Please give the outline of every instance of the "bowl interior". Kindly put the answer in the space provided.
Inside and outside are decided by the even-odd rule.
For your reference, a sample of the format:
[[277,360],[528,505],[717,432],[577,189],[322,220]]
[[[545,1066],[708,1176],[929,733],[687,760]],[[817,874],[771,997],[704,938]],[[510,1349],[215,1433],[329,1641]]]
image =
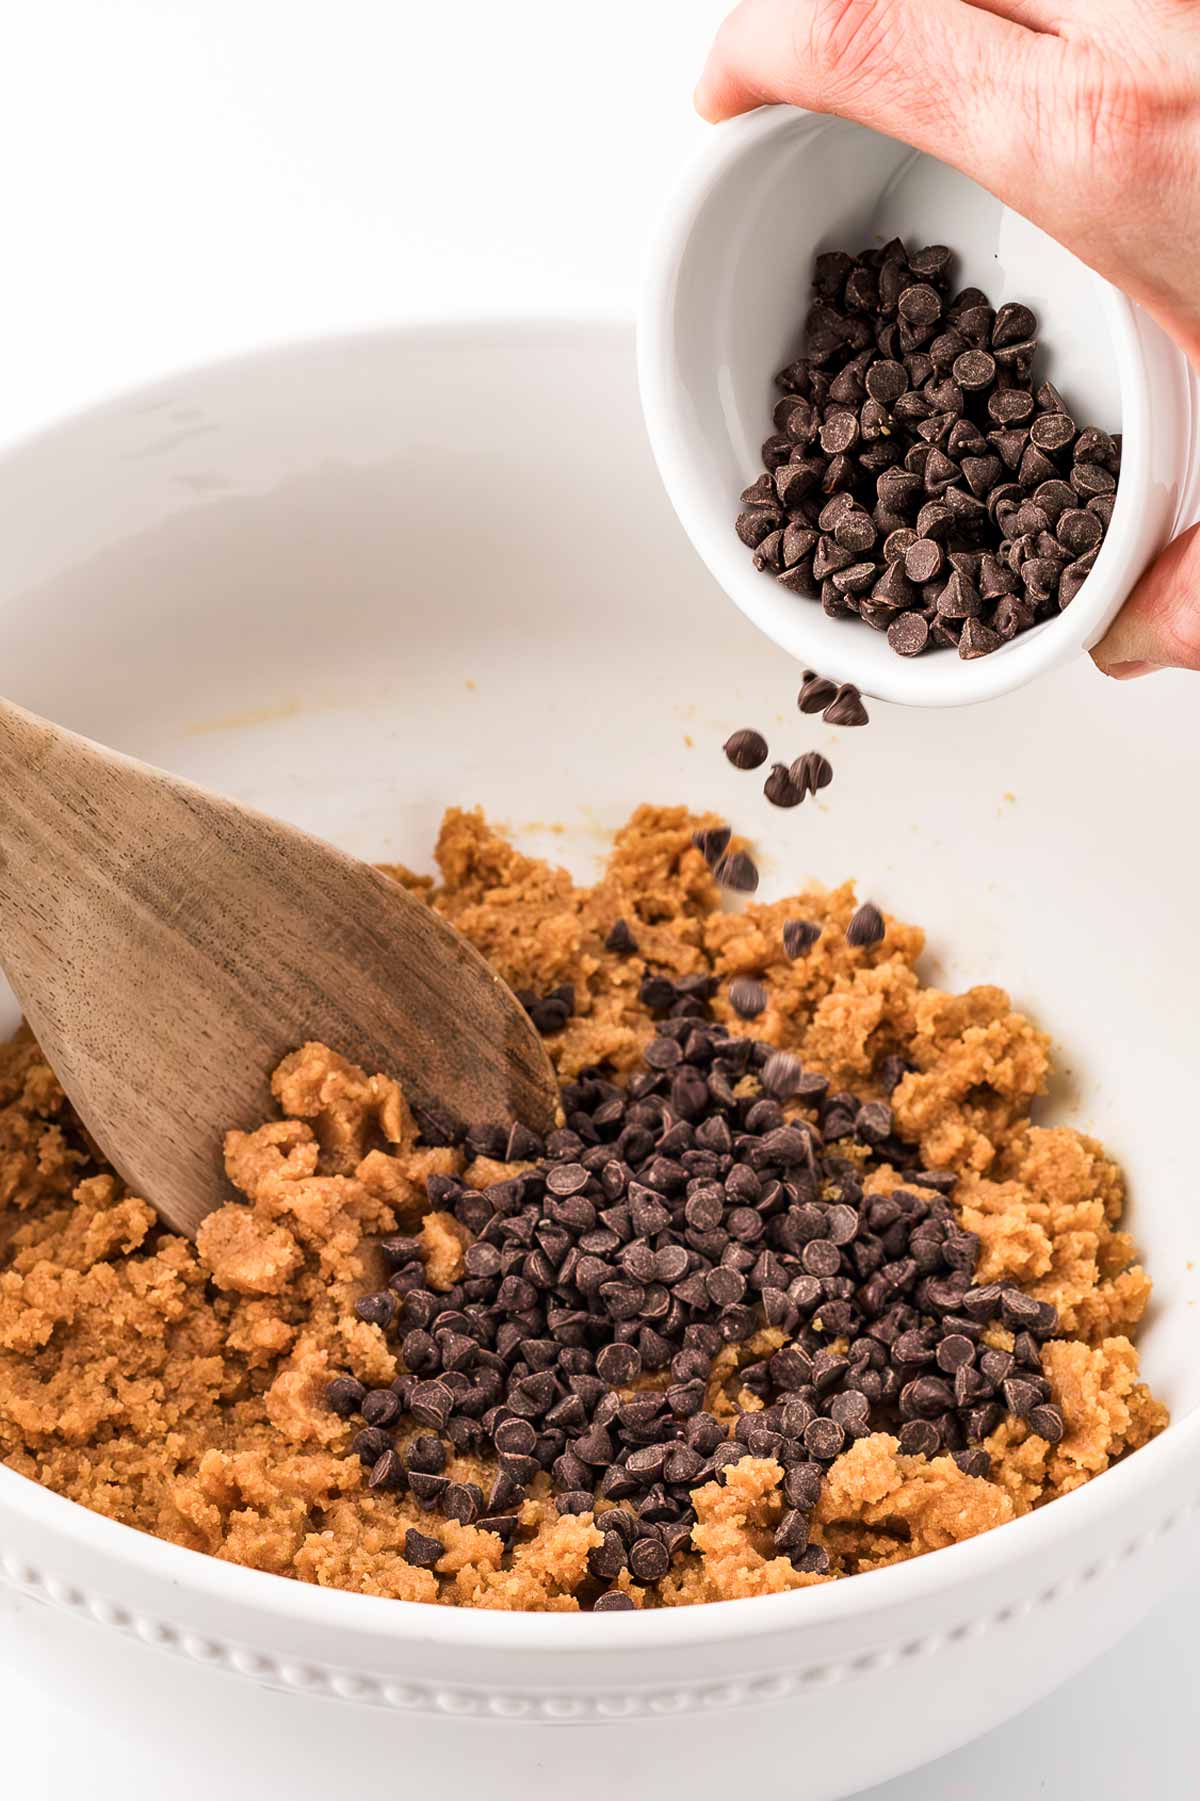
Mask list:
[[[1145,1342],[1147,1370],[1178,1414],[1200,1405],[1200,1228],[1188,1138],[1200,980],[1192,923],[1200,857],[1175,803],[1200,775],[1185,675],[1115,689],[1082,664],[986,707],[951,714],[878,706],[870,730],[836,733],[795,711],[795,667],[734,611],[694,558],[658,484],[638,413],[631,334],[621,328],[541,326],[414,330],[289,349],[182,376],[88,414],[0,457],[0,505],[7,523],[0,577],[0,655],[10,696],[64,724],[209,783],[330,837],[352,852],[426,867],[443,807],[480,803],[530,847],[590,878],[610,832],[641,799],[714,807],[759,841],[767,898],[815,878],[859,877],[860,891],[928,929],[925,975],[947,986],[1000,982],[1057,1037],[1058,1076],[1043,1113],[1100,1135],[1126,1165],[1133,1189],[1131,1222],[1157,1285]],[[811,746],[827,749],[837,773],[819,803],[782,815],[720,753],[726,734],[756,724],[786,761]]]
[[824,249],[860,250],[899,236],[912,246],[945,241],[960,253],[954,286],[978,285],[996,305],[1018,298],[1035,308],[1045,336],[1036,369],[1057,384],[1081,424],[1123,429],[1122,379],[1131,379],[1131,328],[1127,304],[1060,245],[957,171],[888,138],[845,122],[774,108],[721,127],[677,201],[671,227],[653,256],[662,280],[652,280],[642,350],[644,392],[655,447],[675,505],[695,545],[730,597],[788,653],[882,697],[920,704],[959,704],[1012,688],[1070,646],[1094,641],[1096,620],[1112,605],[1112,541],[1132,509],[1130,463],[1112,527],[1093,576],[1070,610],[982,659],[965,663],[949,650],[905,660],[859,622],[827,619],[817,602],[793,594],[756,569],[732,530],[739,492],[762,472],[761,444],[773,432],[774,374],[802,351],[815,254]]

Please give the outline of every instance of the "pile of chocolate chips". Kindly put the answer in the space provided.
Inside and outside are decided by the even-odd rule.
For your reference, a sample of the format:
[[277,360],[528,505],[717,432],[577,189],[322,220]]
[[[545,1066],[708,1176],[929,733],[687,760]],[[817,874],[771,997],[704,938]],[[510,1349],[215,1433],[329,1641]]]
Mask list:
[[995,311],[982,291],[971,286],[949,298],[951,251],[937,244],[912,254],[899,239],[855,258],[841,251],[819,254],[804,354],[775,377],[782,396],[774,410],[775,433],[762,446],[766,472],[744,493],[736,530],[758,566],[796,594],[817,598],[831,617],[861,617],[905,657],[942,645],[969,659],[985,654],[1070,605],[1094,563],[1112,514],[1120,466],[1120,440],[1092,427],[1081,431],[1052,383],[1034,384],[1037,320],[1028,306],[1009,302]]
[[[593,1511],[604,1541],[592,1554],[593,1602],[601,1611],[630,1604],[613,1583],[626,1568],[639,1584],[658,1580],[691,1537],[692,1491],[747,1454],[780,1460],[786,1506],[774,1543],[800,1570],[827,1571],[827,1553],[808,1539],[826,1467],[854,1440],[877,1428],[897,1433],[905,1453],[949,1453],[971,1475],[989,1471],[981,1441],[1010,1413],[1056,1443],[1064,1425],[1041,1369],[1040,1345],[1056,1328],[1055,1309],[1010,1286],[973,1283],[979,1241],[955,1220],[952,1173],[915,1169],[916,1152],[895,1135],[890,1105],[838,1091],[788,1053],[727,1031],[706,1016],[716,979],[646,974],[641,999],[659,1018],[640,1070],[623,1086],[595,1067],[560,1089],[566,1125],[542,1140],[522,1127],[475,1126],[465,1136],[470,1154],[532,1163],[533,1168],[479,1191],[448,1175],[427,1178],[430,1206],[450,1211],[471,1235],[463,1280],[444,1294],[429,1290],[417,1237],[386,1239],[389,1286],[359,1301],[358,1316],[384,1329],[405,1371],[390,1387],[367,1389],[348,1371],[329,1385],[329,1406],[364,1423],[352,1442],[375,1491],[409,1491],[424,1509],[515,1539],[518,1504],[544,1470],[561,1513]],[[731,1402],[746,1391],[763,1405],[720,1419],[705,1406],[714,1358],[767,1325],[780,1327],[790,1342],[770,1356],[743,1359],[725,1386]],[[495,1454],[498,1470],[488,1492],[445,1475],[449,1450]],[[864,1194],[864,1175],[886,1163],[909,1178],[887,1197]],[[431,1568],[443,1550],[435,1532],[409,1532],[407,1556]],[[984,1328],[997,1320],[1015,1335],[1011,1353],[983,1344]],[[906,1071],[894,1056],[878,1072],[887,1093]],[[750,1075],[758,1092],[737,1092]]]

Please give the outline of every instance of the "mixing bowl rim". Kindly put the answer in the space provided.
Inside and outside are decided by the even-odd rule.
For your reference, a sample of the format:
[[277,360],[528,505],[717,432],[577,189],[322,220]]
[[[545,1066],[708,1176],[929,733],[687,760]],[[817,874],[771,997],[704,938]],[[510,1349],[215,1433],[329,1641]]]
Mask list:
[[[977,1537],[888,1568],[808,1589],[700,1606],[601,1616],[495,1612],[400,1601],[329,1589],[246,1568],[159,1539],[89,1510],[0,1464],[0,1570],[20,1586],[28,1570],[26,1555],[5,1527],[5,1514],[56,1534],[75,1553],[95,1556],[107,1582],[116,1566],[163,1584],[163,1606],[180,1608],[179,1591],[304,1627],[333,1634],[340,1630],[383,1641],[397,1638],[486,1653],[618,1654],[746,1641],[858,1622],[891,1623],[898,1639],[915,1629],[922,1603],[1036,1558],[1050,1546],[1091,1528],[1116,1524],[1121,1511],[1157,1488],[1163,1497],[1152,1521],[1125,1535],[1114,1530],[1112,1554],[1081,1569],[1065,1565],[1062,1586],[1102,1576],[1106,1564],[1130,1556],[1200,1508],[1200,1414],[1198,1409],[1109,1471],[1049,1505]],[[632,341],[632,322],[611,310],[548,310],[543,314],[490,312],[448,319],[414,317],[262,345],[135,384],[0,447],[0,483],[23,454],[53,450],[54,443],[189,382],[350,350],[367,353],[425,342],[479,344],[486,339],[505,349],[545,342],[582,345],[602,336],[608,349]],[[964,1591],[963,1630],[972,1622]],[[1059,1585],[1037,1598],[1053,1601]]]

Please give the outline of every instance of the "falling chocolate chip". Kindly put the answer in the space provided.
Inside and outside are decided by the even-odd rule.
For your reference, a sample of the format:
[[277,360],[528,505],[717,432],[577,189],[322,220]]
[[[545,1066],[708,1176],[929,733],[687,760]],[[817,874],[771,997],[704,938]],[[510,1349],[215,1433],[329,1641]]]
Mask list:
[[802,713],[809,714],[823,712],[837,694],[837,684],[807,669],[803,674],[802,684],[797,699],[798,708]]
[[793,808],[804,799],[806,790],[795,782],[788,766],[782,763],[775,763],[765,782],[763,791],[766,798],[773,804],[782,808]]
[[825,708],[823,718],[828,725],[843,727],[857,727],[869,724],[869,716],[862,702],[859,690],[852,684],[842,684],[838,689],[834,700]]
[[833,769],[827,758],[817,751],[810,751],[799,758],[791,765],[790,778],[792,784],[803,796],[816,793],[830,785],[833,778]]
[[762,765],[768,754],[768,746],[762,734],[752,729],[742,729],[732,734],[725,743],[724,750],[729,761],[739,770],[752,770]]

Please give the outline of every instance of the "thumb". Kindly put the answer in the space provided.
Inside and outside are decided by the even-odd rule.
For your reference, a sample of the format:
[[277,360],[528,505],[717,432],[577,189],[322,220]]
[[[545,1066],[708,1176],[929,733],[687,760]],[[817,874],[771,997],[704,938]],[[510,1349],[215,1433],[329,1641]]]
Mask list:
[[1102,641],[1090,653],[1102,672],[1117,679],[1127,679],[1166,666],[1200,671],[1200,524],[1181,535],[1166,549],[1142,579]]
[[1039,79],[1049,39],[977,5],[929,4],[927,0],[742,0],[720,27],[695,95],[697,110],[712,123],[767,103],[782,102],[845,116],[951,162],[990,187],[1013,189],[1030,173],[1034,83]]

